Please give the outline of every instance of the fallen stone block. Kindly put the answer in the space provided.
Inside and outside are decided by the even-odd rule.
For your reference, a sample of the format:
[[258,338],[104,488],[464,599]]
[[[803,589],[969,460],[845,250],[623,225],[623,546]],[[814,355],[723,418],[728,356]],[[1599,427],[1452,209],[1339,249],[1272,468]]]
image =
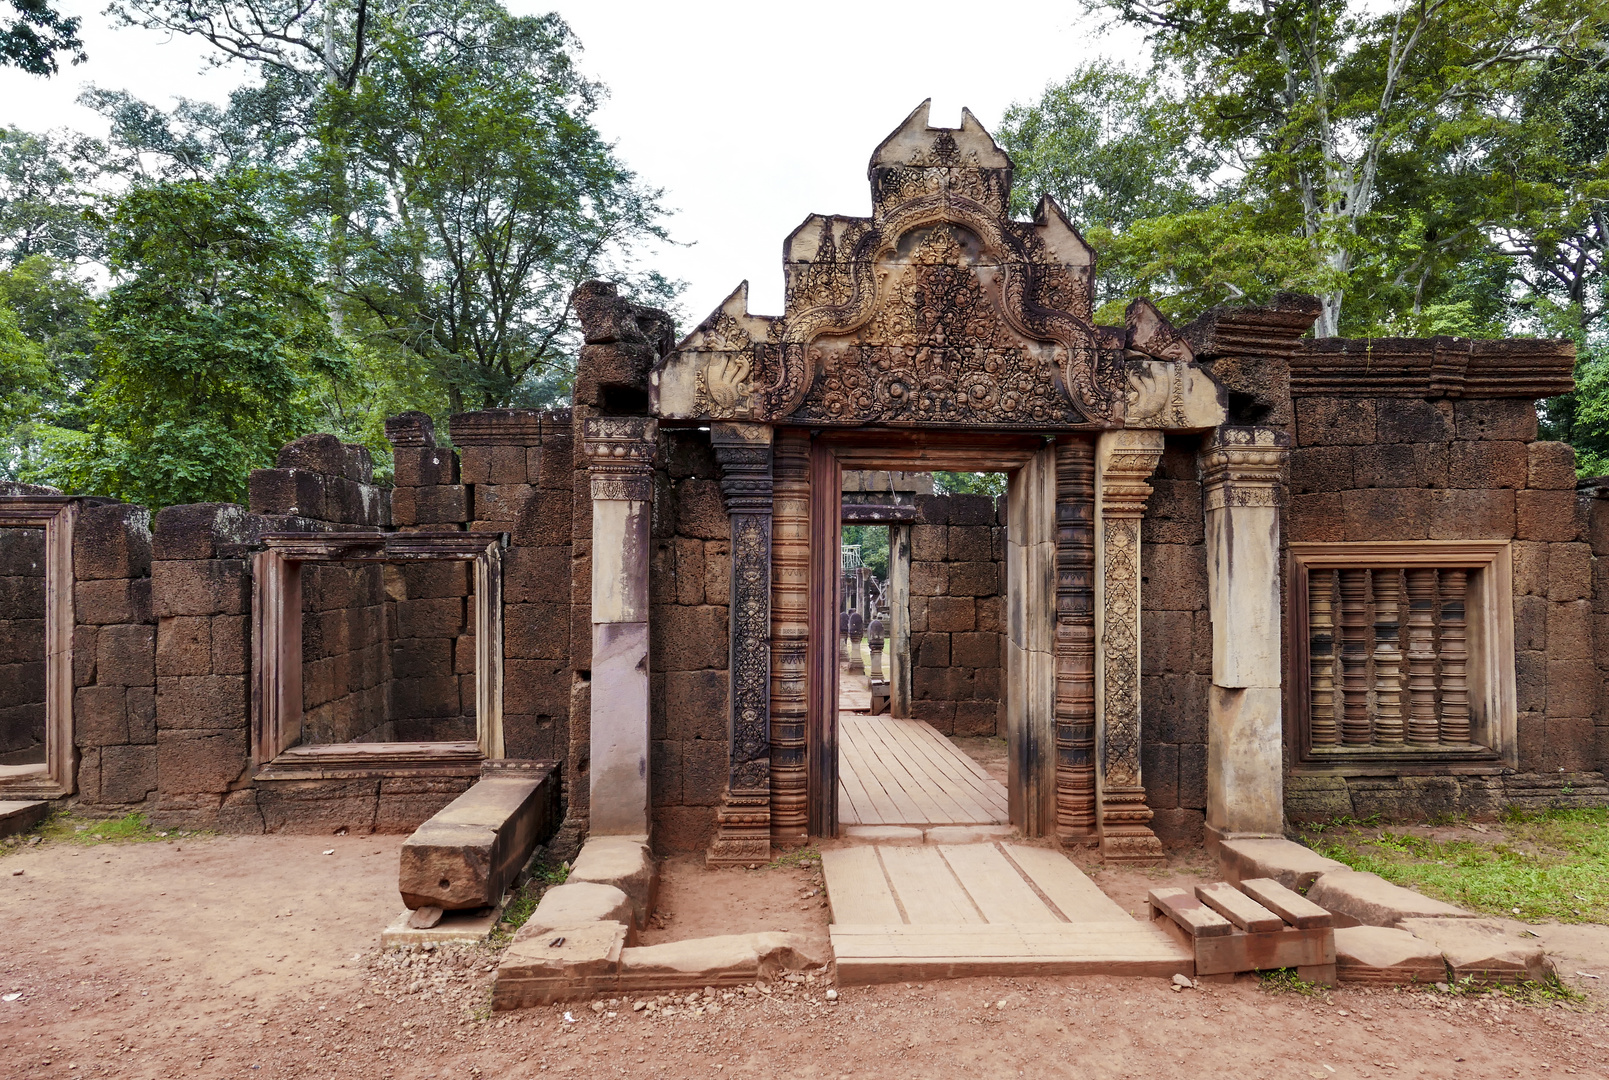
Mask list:
[[1546,956],[1541,939],[1519,937],[1497,920],[1467,917],[1463,918],[1411,918],[1403,920],[1402,927],[1441,952],[1453,979],[1472,977],[1479,982],[1515,983],[1528,980],[1541,982],[1552,973],[1552,967]]
[[[633,905],[630,898],[620,889],[614,886],[591,882],[570,882],[549,888],[530,917],[516,935],[515,940],[543,935],[549,932],[579,927],[596,922],[620,922],[632,926],[634,917]],[[634,933],[628,933],[628,940],[634,940]]]
[[1342,982],[1378,985],[1433,984],[1447,979],[1447,969],[1440,949],[1402,929],[1362,925],[1335,930],[1335,941],[1338,978]]
[[412,909],[433,906],[449,911],[495,906],[529,858],[534,846],[549,836],[557,824],[558,777],[553,767],[525,772],[498,774],[484,777],[416,830],[401,847],[399,886],[405,905]]
[[1336,915],[1338,920],[1352,920],[1344,924],[1388,927],[1400,926],[1403,920],[1414,918],[1474,918],[1472,913],[1386,881],[1375,874],[1342,869],[1322,874],[1307,891],[1308,899]]
[[614,886],[631,898],[635,926],[645,926],[657,891],[658,868],[646,841],[646,836],[596,836],[588,839],[575,860],[567,879],[569,883],[594,883]]
[[1237,886],[1245,879],[1269,878],[1294,891],[1304,893],[1323,874],[1347,869],[1344,864],[1320,855],[1309,848],[1283,838],[1225,840],[1220,845],[1220,860],[1222,873],[1226,880]]
[[51,803],[43,800],[29,800],[27,801],[0,801],[0,836],[21,835],[45,819],[49,812]]
[[492,1006],[499,1011],[538,1006],[616,988],[628,927],[622,922],[599,922],[546,935],[518,936],[504,953],[494,980]]
[[700,938],[622,950],[620,966],[620,988],[625,992],[750,984],[785,971],[794,971],[823,964],[825,960],[807,954],[802,938],[782,931]]

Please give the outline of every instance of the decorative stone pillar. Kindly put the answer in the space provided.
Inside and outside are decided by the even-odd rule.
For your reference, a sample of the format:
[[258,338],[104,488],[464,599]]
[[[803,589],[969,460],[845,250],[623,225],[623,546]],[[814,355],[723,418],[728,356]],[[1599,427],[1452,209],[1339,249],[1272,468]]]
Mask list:
[[[1209,604],[1213,633],[1212,684],[1209,691],[1206,839],[1210,846],[1235,837],[1283,835],[1279,500],[1281,471],[1288,454],[1289,436],[1275,428],[1223,427],[1216,430],[1202,454]],[[1351,633],[1362,620],[1352,616],[1354,584],[1344,572],[1340,579],[1343,669],[1350,661]],[[1342,720],[1342,742],[1346,739],[1353,702],[1348,694],[1346,715]]]
[[1056,447],[1056,583],[1055,682],[1057,834],[1063,842],[1090,846],[1099,838],[1096,823],[1095,762],[1094,466],[1094,442],[1082,439],[1063,439]]
[[592,649],[590,724],[590,834],[648,836],[650,825],[649,766],[650,713],[649,696],[649,553],[652,494],[652,462],[657,436],[657,421],[647,417],[590,417],[584,421],[584,450],[589,469],[593,516],[591,601]]
[[1149,865],[1163,861],[1161,845],[1149,826],[1153,813],[1146,805],[1141,773],[1140,642],[1141,620],[1140,529],[1145,503],[1153,488],[1146,482],[1160,460],[1164,441],[1161,431],[1119,430],[1101,433],[1096,447],[1095,630],[1098,649],[1096,668],[1096,740],[1098,819],[1101,852],[1105,861]]
[[811,497],[809,477],[810,441],[801,431],[784,429],[776,434],[774,457],[774,514],[772,543],[771,732],[771,830],[774,841],[797,844],[807,837],[808,823],[807,723],[808,719],[809,551]]
[[717,832],[707,856],[708,866],[733,865],[770,861],[771,744],[770,727],[771,664],[771,580],[773,496],[772,431],[767,425],[711,423],[711,440],[721,471],[721,486],[730,524],[729,779],[717,817]]

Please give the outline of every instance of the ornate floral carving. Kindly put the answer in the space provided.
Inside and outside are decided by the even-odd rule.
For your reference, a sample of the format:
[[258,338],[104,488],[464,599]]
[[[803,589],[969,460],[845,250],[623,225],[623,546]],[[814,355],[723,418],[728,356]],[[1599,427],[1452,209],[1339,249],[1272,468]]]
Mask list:
[[1201,455],[1204,509],[1209,512],[1229,506],[1270,507],[1280,505],[1280,475],[1289,452],[1290,435],[1276,429],[1261,427],[1221,427],[1214,433],[1214,441]]
[[592,499],[652,501],[652,464],[657,438],[657,421],[647,417],[591,417],[584,420],[583,447],[591,478]]

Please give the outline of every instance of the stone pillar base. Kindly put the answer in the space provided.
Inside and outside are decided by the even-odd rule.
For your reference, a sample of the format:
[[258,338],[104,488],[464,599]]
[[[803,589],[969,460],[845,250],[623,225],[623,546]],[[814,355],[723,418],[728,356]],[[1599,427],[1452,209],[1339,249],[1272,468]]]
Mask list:
[[1224,841],[1247,839],[1284,839],[1284,833],[1254,832],[1227,829],[1208,823],[1204,827],[1204,848],[1211,855],[1221,857],[1221,846]]
[[717,811],[717,832],[706,855],[706,866],[711,867],[734,866],[769,862],[771,858],[770,796],[768,792],[736,794],[727,790]]
[[1101,793],[1100,851],[1104,862],[1143,866],[1162,865],[1165,859],[1160,841],[1148,825],[1154,814],[1145,804],[1143,787],[1117,789],[1109,788]]

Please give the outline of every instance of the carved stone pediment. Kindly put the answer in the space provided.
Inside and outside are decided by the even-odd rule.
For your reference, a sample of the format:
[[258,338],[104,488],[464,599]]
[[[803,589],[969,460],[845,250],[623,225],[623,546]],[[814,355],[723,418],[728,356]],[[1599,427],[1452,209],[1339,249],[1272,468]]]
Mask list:
[[656,413],[668,419],[738,420],[809,425],[917,425],[1052,429],[1122,426],[1131,391],[1124,330],[1092,325],[1094,254],[1051,199],[1041,200],[1032,221],[1013,221],[1007,211],[1012,163],[969,111],[958,129],[931,128],[926,102],[878,147],[869,166],[874,211],[870,218],[811,216],[785,243],[786,310],[780,318],[750,315],[745,283],[681,343],[653,374]]

